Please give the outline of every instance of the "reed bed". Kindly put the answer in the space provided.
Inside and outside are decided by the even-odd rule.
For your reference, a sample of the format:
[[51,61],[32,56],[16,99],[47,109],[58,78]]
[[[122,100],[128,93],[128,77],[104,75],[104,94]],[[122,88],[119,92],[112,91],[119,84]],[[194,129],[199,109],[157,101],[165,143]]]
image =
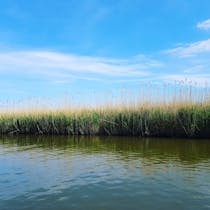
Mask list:
[[143,101],[135,103],[128,103],[108,104],[104,106],[72,108],[67,107],[62,109],[57,110],[39,109],[23,111],[0,112],[0,134],[8,134],[13,135],[24,134],[47,135],[99,135],[128,136],[151,137],[172,137],[205,138],[210,138],[210,101],[207,95],[208,91],[205,92],[206,96],[201,96],[202,100],[192,97],[193,95],[192,91],[190,90],[188,95],[184,97],[185,100],[176,97],[175,101],[173,96],[171,101],[161,101],[161,100],[153,102]]
[[130,136],[153,137],[179,137],[202,138],[210,138],[210,103],[202,104],[196,103],[198,104],[173,104],[158,106],[147,105],[131,107],[127,106],[89,109],[73,110],[47,111],[19,113],[4,113],[0,115],[0,134],[34,134],[45,135],[43,134],[52,135],[101,135]]

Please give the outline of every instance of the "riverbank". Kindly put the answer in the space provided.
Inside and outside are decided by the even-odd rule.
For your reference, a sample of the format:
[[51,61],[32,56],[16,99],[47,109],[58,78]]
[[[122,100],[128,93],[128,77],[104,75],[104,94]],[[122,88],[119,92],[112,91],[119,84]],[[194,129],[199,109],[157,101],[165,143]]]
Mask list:
[[7,134],[16,135],[20,134],[51,135],[98,135],[129,136],[152,137],[159,137],[210,138],[210,105],[209,101],[204,103],[161,104],[157,105],[147,104],[136,106],[113,106],[107,107],[72,110],[65,109],[57,111],[35,111],[12,113],[0,113],[0,134]]

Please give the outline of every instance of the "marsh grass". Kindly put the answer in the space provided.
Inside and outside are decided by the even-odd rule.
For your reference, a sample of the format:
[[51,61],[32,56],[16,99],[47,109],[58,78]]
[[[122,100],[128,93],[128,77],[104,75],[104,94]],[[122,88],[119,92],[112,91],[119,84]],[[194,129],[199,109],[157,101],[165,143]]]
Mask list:
[[201,104],[197,103],[193,104],[172,104],[164,105],[141,105],[133,107],[125,106],[120,107],[118,106],[91,109],[69,110],[65,109],[58,111],[21,112],[19,113],[4,113],[0,115],[0,134],[24,134],[73,135],[105,135],[153,137],[182,137],[205,138],[210,138],[210,103]]
[[189,87],[186,92],[180,90],[174,96],[170,96],[171,100],[160,100],[156,101],[140,100],[134,103],[127,101],[115,103],[108,103],[103,106],[80,107],[56,109],[52,110],[40,108],[36,109],[1,112],[0,117],[0,133],[14,135],[21,134],[52,135],[103,135],[153,137],[178,137],[201,138],[210,138],[210,107],[209,92],[208,90],[196,92],[197,96]]

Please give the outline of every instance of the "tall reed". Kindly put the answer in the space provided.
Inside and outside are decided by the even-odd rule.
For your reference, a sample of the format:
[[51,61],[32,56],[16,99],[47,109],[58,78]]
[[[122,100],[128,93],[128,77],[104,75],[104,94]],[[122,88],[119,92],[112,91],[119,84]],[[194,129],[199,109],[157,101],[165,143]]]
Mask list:
[[[204,92],[203,90],[197,91],[196,94],[190,88],[183,92],[179,90],[177,95],[170,96],[170,100],[150,100],[138,100],[134,103],[122,101],[120,103],[112,104],[107,104],[104,106],[73,108],[66,107],[62,109],[57,110],[39,109],[23,111],[18,111],[2,112],[0,115],[0,134],[16,134],[59,135],[106,135],[129,136],[152,137],[178,137],[201,138],[210,138],[210,101],[208,98],[208,91]],[[199,95],[198,93],[201,93],[205,95]]]

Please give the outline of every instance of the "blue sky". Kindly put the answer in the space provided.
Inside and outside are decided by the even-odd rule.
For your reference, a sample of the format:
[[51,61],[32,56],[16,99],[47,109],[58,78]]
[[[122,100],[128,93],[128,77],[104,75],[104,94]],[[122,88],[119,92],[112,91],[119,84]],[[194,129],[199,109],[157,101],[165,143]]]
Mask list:
[[149,83],[172,83],[182,81],[186,79],[204,87],[210,79],[210,0],[199,1],[195,0],[162,0],[158,1],[138,0],[38,0],[0,0],[0,101],[17,100],[32,97],[48,97],[57,98],[64,95],[84,95],[89,92],[100,95],[105,95],[114,90],[124,88],[135,90],[140,86]]

